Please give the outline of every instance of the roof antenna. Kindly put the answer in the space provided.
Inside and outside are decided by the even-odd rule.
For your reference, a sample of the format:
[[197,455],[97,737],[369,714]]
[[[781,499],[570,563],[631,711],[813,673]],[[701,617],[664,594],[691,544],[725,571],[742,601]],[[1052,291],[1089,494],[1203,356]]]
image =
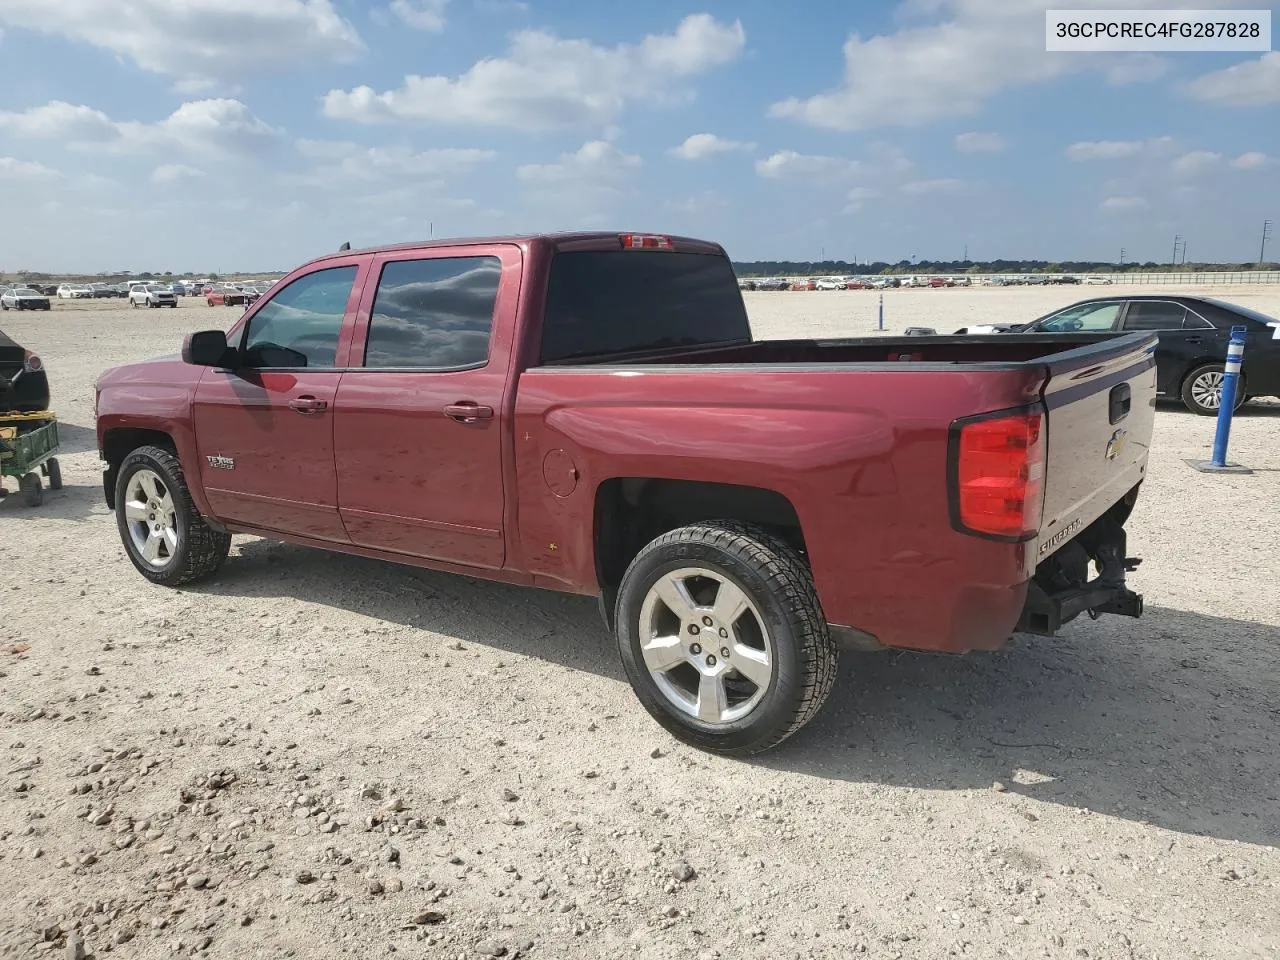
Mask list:
[[344,242],[340,247],[338,252],[345,252],[350,250],[351,246],[350,242]]

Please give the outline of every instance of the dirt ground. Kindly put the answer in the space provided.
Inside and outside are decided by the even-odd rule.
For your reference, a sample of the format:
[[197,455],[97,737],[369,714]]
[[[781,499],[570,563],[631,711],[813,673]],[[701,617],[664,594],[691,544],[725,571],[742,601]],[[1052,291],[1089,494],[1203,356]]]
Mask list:
[[[1112,958],[1276,957],[1280,949],[1280,685],[1279,404],[1250,406],[1236,422],[1231,455],[1258,471],[1246,477],[1201,476],[1182,460],[1207,456],[1214,423],[1172,407],[1159,411],[1147,485],[1130,524],[1130,551],[1146,559],[1133,581],[1149,604],[1143,620],[1079,620],[1053,641],[1018,636],[1001,653],[949,658],[905,654],[847,655],[828,708],[791,742],[752,763],[712,758],[673,742],[636,704],[592,602],[239,537],[217,580],[180,592],[150,586],[129,566],[102,498],[93,434],[92,381],[105,366],[177,351],[183,332],[232,320],[239,312],[188,301],[176,312],[58,301],[50,314],[0,315],[4,330],[45,358],[63,428],[65,489],[31,510],[13,496],[0,503],[0,764],[0,956],[256,957],[809,958],[1073,957]],[[887,327],[927,324],[945,332],[978,319],[1030,318],[1097,291],[1076,288],[887,291]],[[874,327],[877,292],[748,294],[758,335],[855,334]],[[1280,287],[1214,289],[1214,293],[1280,316]]]

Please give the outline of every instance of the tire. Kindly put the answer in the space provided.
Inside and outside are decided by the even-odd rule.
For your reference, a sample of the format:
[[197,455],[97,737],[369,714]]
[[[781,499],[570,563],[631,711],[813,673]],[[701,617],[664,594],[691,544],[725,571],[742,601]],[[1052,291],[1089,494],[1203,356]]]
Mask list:
[[[1181,396],[1184,404],[1191,412],[1206,416],[1218,416],[1220,400],[1209,400],[1206,391],[1212,390],[1212,381],[1216,378],[1218,391],[1220,392],[1224,368],[1223,363],[1212,363],[1202,365],[1192,370],[1183,381]],[[1235,409],[1238,410],[1246,401],[1247,394],[1242,376],[1237,384],[1237,392]]]
[[[621,582],[616,606],[615,631],[622,662],[634,690],[646,710],[676,738],[704,750],[722,755],[745,756],[768,750],[798,731],[816,715],[832,689],[838,665],[838,650],[832,641],[807,567],[793,548],[759,528],[733,521],[715,521],[676,529],[653,540],[631,562]],[[740,593],[742,612],[736,615],[714,608],[726,587]],[[653,637],[675,639],[677,643],[651,645],[648,663],[642,646]],[[695,602],[669,606],[658,592]],[[667,665],[653,669],[665,651]]]
[[38,507],[44,502],[44,490],[40,475],[35,472],[30,472],[20,477],[19,488],[23,495],[25,505],[29,507]]
[[131,298],[130,299],[130,305],[131,309],[136,309],[137,305],[137,302]]
[[50,489],[56,491],[62,489],[63,484],[59,460],[55,457],[50,457],[45,464],[45,473],[48,478]]
[[[143,446],[126,455],[119,468],[115,495],[117,526],[126,552],[136,569],[151,582],[167,586],[178,586],[205,578],[217,571],[229,552],[231,535],[213,529],[195,507],[178,458],[168,450],[153,446]],[[155,562],[148,560],[135,539],[135,533],[150,541],[144,530],[135,530],[130,524],[148,525],[146,520],[130,519],[128,515],[128,498],[135,476],[142,482],[144,470],[158,481],[156,492],[166,495],[171,517],[167,527],[173,534],[173,542],[165,539],[164,556],[157,556]]]

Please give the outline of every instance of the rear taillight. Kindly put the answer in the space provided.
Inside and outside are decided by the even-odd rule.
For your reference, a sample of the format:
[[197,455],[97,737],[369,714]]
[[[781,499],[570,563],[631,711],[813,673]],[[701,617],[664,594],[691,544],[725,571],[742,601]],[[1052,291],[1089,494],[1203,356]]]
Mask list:
[[1018,541],[1033,536],[1039,528],[1044,494],[1045,444],[1043,413],[1036,411],[958,421],[952,427],[951,454],[951,490],[953,523],[963,532]]
[[671,239],[665,236],[633,234],[621,234],[619,237],[621,245],[624,249],[643,249],[674,250],[674,245]]
[[41,359],[36,355],[28,351],[24,357],[23,368],[24,372],[31,373],[35,373],[40,371],[44,368]]

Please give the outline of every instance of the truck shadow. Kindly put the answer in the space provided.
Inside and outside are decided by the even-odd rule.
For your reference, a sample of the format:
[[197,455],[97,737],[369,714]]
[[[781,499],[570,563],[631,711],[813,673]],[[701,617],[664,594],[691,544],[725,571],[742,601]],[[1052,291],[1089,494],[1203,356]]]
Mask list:
[[[1280,683],[1274,670],[1280,627],[1150,606],[1143,619],[1072,623],[1059,639],[1017,637],[1000,653],[953,657],[904,653],[846,654],[829,704],[810,725],[782,746],[750,762],[765,768],[833,780],[940,790],[990,789],[998,780],[1009,793],[1194,834],[1266,845],[1280,841],[1280,755],[1273,749],[1280,722]],[[262,541],[247,541],[215,581],[192,592],[241,596],[288,596],[568,666],[625,683],[625,676],[592,599],[548,593]]]

